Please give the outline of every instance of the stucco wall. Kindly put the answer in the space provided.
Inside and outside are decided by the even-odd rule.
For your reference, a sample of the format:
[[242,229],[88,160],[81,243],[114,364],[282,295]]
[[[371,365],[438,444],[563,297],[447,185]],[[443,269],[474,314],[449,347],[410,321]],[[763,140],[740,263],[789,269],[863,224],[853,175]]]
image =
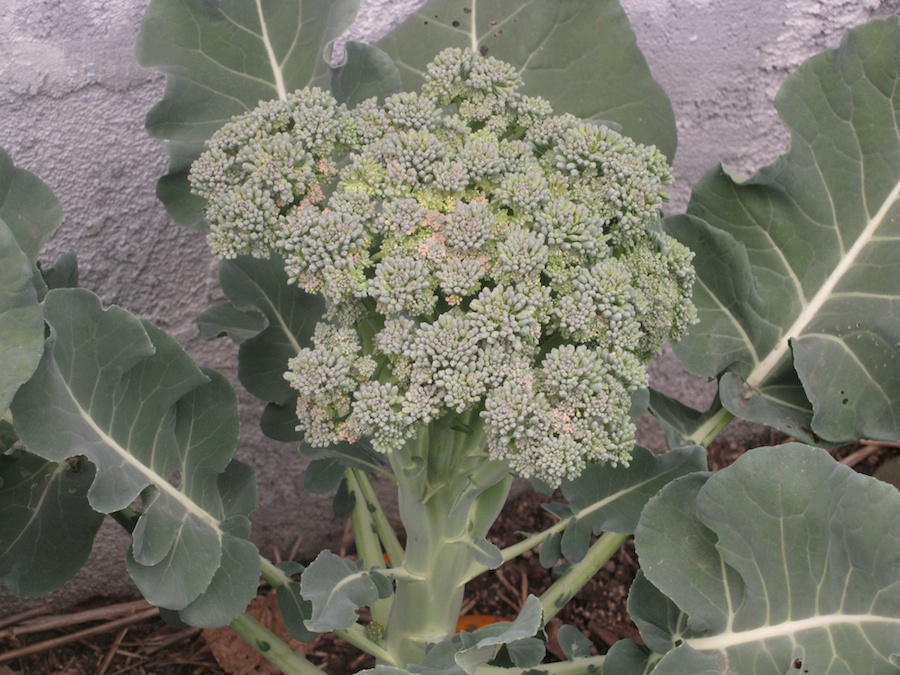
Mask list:
[[[0,9],[0,141],[18,165],[37,173],[59,196],[65,211],[64,224],[45,252],[48,260],[69,249],[78,254],[82,284],[98,293],[106,303],[121,305],[167,330],[200,362],[234,376],[235,350],[227,340],[204,344],[198,336],[193,318],[220,298],[215,279],[215,263],[205,249],[204,237],[171,224],[153,194],[155,179],[165,171],[163,144],[147,137],[142,125],[145,113],[161,95],[163,79],[136,66],[132,49],[147,0],[4,0]],[[622,0],[651,68],[674,104],[680,135],[675,167],[677,181],[669,211],[684,209],[691,184],[718,161],[748,173],[782,153],[787,139],[770,103],[785,75],[811,54],[836,45],[844,28],[900,12],[900,0]],[[276,545],[285,550],[302,534],[304,551],[312,552],[341,536],[342,524],[332,517],[328,499],[314,500],[298,494],[303,472],[292,449],[265,439],[256,427],[257,405],[242,392],[244,424],[240,457],[257,467],[262,504],[255,517],[254,538],[266,554]],[[99,593],[114,596],[134,593],[121,565],[126,538],[114,525],[103,528],[88,568],[53,601],[63,605]],[[366,0],[351,33],[354,39],[376,39],[420,4],[420,0]],[[710,397],[710,387],[695,388],[670,359],[664,359],[653,369],[657,385],[695,401]],[[18,602],[0,593],[0,615],[16,610]]]

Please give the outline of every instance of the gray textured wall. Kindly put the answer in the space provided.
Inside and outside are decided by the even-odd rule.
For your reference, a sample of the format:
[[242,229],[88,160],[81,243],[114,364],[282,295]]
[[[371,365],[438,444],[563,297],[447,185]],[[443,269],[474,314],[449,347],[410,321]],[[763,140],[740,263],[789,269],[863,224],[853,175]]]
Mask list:
[[[163,79],[136,66],[132,47],[148,0],[3,0],[0,9],[0,141],[18,165],[37,173],[58,195],[65,210],[64,224],[45,252],[48,260],[69,249],[79,257],[82,284],[98,293],[106,304],[119,304],[169,331],[200,362],[234,376],[235,349],[226,341],[205,344],[198,337],[193,318],[219,299],[212,258],[206,251],[203,236],[170,224],[153,193],[156,178],[164,172],[165,158],[161,142],[149,139],[143,129],[143,116],[162,93]],[[745,174],[770,161],[784,149],[787,138],[772,109],[772,100],[783,78],[808,56],[837,44],[844,28],[899,13],[900,0],[622,0],[651,68],[673,102],[679,127],[679,149],[674,168],[678,179],[669,211],[684,209],[692,183],[719,160]],[[240,457],[257,467],[262,505],[255,517],[254,538],[266,554],[276,545],[286,550],[297,536],[303,535],[303,550],[311,553],[339,537],[343,525],[332,517],[328,500],[311,500],[299,493],[303,473],[292,448],[264,439],[255,426],[259,409],[247,395],[242,395],[244,426]],[[126,538],[113,524],[103,528],[88,568],[53,601],[61,605],[99,594],[118,596],[135,593],[121,565]],[[351,33],[354,39],[376,39],[423,2],[419,0],[366,0]],[[654,367],[656,385],[695,401],[709,396],[709,387],[696,388],[668,358]],[[0,593],[0,615],[14,611],[20,603]]]

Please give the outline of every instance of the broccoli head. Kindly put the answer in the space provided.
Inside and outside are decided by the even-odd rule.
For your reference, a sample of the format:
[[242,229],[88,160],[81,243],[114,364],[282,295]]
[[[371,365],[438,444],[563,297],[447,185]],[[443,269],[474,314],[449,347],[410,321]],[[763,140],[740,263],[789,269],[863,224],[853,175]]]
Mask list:
[[512,66],[469,50],[446,49],[428,67],[422,91],[394,94],[381,105],[373,98],[350,110],[320,89],[304,89],[239,116],[216,133],[190,171],[192,189],[206,200],[212,250],[221,257],[281,255],[290,281],[325,297],[327,309],[311,343],[292,360],[286,377],[297,391],[299,425],[313,446],[365,439],[379,452],[392,452],[415,434],[418,427],[444,415],[476,411],[486,439],[482,451],[492,459],[507,461],[517,474],[555,484],[579,474],[588,461],[628,462],[635,432],[629,416],[632,393],[646,385],[646,365],[667,338],[679,338],[693,321],[691,252],[655,228],[670,175],[664,156],[602,125],[554,113],[546,101],[519,93],[521,78]]

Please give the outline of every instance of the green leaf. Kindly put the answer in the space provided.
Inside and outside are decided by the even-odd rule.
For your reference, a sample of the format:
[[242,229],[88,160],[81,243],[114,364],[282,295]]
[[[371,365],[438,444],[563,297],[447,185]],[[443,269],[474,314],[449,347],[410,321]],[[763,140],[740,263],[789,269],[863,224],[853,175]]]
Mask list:
[[298,422],[296,411],[296,396],[283,406],[270,403],[264,409],[260,419],[260,427],[264,434],[271,439],[286,442],[299,442],[303,440],[304,436],[302,432],[297,430]]
[[543,640],[535,637],[525,638],[511,642],[505,645],[506,652],[510,660],[517,668],[530,669],[540,664],[546,654],[546,648]]
[[540,548],[539,555],[539,562],[545,568],[549,569],[556,565],[562,556],[561,543],[562,534],[558,533],[554,533],[544,541]]
[[716,475],[697,474],[674,481],[648,503],[634,538],[645,577],[687,615],[689,632],[677,627],[666,640],[667,621],[660,621],[661,609],[647,611],[647,602],[631,604],[636,621],[654,624],[654,634],[647,644],[679,644],[666,653],[653,671],[659,675],[690,672],[781,673],[851,673],[861,675],[897,672],[889,660],[900,641],[900,581],[897,576],[900,539],[894,535],[900,514],[900,494],[892,487],[835,462],[826,451],[797,443],[752,450]]
[[324,494],[336,488],[344,478],[345,468],[343,464],[336,459],[328,458],[311,460],[304,472],[303,484],[306,491],[315,494]]
[[639,629],[644,642],[656,653],[663,654],[675,647],[685,638],[698,637],[687,625],[688,618],[673,601],[668,598],[649,582],[643,571],[639,570],[629,591],[628,600],[629,612]]
[[694,290],[701,322],[673,349],[690,371],[710,377],[721,376],[720,395],[723,405],[735,415],[777,427],[793,436],[836,443],[860,437],[894,439],[900,435],[900,370],[898,295],[900,284],[900,136],[896,122],[900,113],[900,20],[896,17],[848,31],[839,49],[814,56],[784,81],[775,106],[791,134],[790,151],[748,180],[738,181],[720,166],[695,186],[687,215],[666,219],[666,229],[695,251],[698,280]]
[[87,499],[87,492],[94,478],[94,467],[81,459],[49,461],[22,450],[14,450],[11,454],[0,455],[0,584],[7,586],[13,594],[22,597],[34,597],[44,595],[60,587],[78,571],[87,559],[96,533],[105,517],[91,509]]
[[378,572],[365,570],[363,560],[351,561],[340,557],[326,550],[321,552],[302,574],[300,585],[302,596],[312,603],[312,617],[304,623],[312,631],[320,632],[349,627],[356,623],[357,618],[356,611],[359,607],[369,606],[384,596],[385,586],[374,579]]
[[639,645],[628,639],[623,639],[616,642],[610,649],[604,662],[604,668],[610,672],[620,675],[646,675],[652,671],[660,657],[652,652],[643,645]]
[[494,623],[471,632],[461,632],[448,641],[431,649],[421,665],[421,672],[433,672],[424,668],[445,667],[455,663],[458,669],[445,671],[473,675],[478,666],[490,662],[496,658],[502,647],[526,640],[530,641],[541,629],[543,612],[538,598],[529,595],[515,621]]
[[566,527],[561,543],[562,554],[571,562],[578,562],[587,551],[592,535],[607,531],[625,534],[634,532],[645,504],[667,483],[681,476],[706,469],[706,455],[702,448],[693,446],[677,449],[659,456],[641,446],[635,446],[629,467],[607,464],[590,464],[576,480],[562,482],[561,491],[569,502],[571,521]]
[[386,53],[374,46],[349,40],[345,46],[345,63],[334,71],[331,85],[333,94],[338,101],[352,107],[371,97],[383,98],[402,89],[402,84],[399,71],[391,59]]
[[12,232],[19,247],[32,263],[36,262],[43,246],[60,225],[62,217],[62,209],[60,203],[49,187],[33,174],[25,170],[15,167],[5,150],[0,147],[0,218]]
[[205,341],[227,336],[235,343],[239,345],[248,339],[257,335],[267,327],[268,323],[265,316],[256,310],[244,311],[238,309],[228,303],[223,303],[202,312],[196,319],[201,336]]
[[287,630],[290,636],[302,642],[312,642],[317,634],[306,627],[306,621],[312,618],[312,603],[302,597],[299,583],[292,581],[276,589],[276,596],[279,608]]
[[308,86],[329,87],[330,73],[328,59],[333,41],[353,22],[358,6],[357,0],[152,0],[145,14],[135,50],[139,64],[166,74],[165,97],[148,112],[146,125],[150,135],[168,140],[169,171],[158,184],[157,193],[175,222],[199,229],[204,227],[203,200],[190,194],[186,176],[190,165],[202,152],[204,143],[225,121],[256,106],[260,100],[284,99],[287,93]]
[[573,0],[565,3],[530,0],[515,3],[508,0],[432,0],[377,44],[398,64],[405,90],[417,90],[421,85],[426,66],[440,50],[447,47],[470,48],[510,63],[521,71],[525,85],[522,91],[548,99],[557,113],[567,112],[588,120],[608,120],[621,124],[623,133],[644,144],[654,144],[672,161],[675,152],[677,134],[670,102],[651,74],[624,11],[616,0]]
[[79,274],[76,256],[74,252],[66,252],[58,257],[56,261],[50,266],[43,266],[38,261],[37,266],[43,279],[44,283],[48,290],[60,288],[75,288],[79,286]]
[[569,624],[565,624],[558,629],[557,634],[557,640],[566,658],[570,660],[582,657],[587,657],[591,655],[592,643],[580,630]]
[[0,419],[0,455],[12,449],[14,444],[18,441],[18,437],[12,424],[6,420]]
[[44,314],[52,333],[35,376],[19,390],[11,406],[21,440],[30,451],[54,462],[83,453],[98,469],[88,494],[92,508],[103,513],[121,510],[140,496],[144,511],[133,533],[134,542],[126,560],[131,575],[148,601],[164,608],[182,610],[195,601],[220,576],[228,577],[233,593],[226,608],[204,608],[202,617],[232,613],[251,586],[255,591],[258,569],[250,576],[246,545],[231,540],[247,537],[245,512],[253,489],[239,484],[253,478],[245,470],[226,471],[238,439],[237,399],[226,380],[215,373],[203,374],[171,337],[114,306],[104,310],[96,296],[83,289],[51,290],[44,302]]
[[699,411],[653,389],[649,389],[649,410],[660,424],[666,440],[667,447],[673,449],[687,444],[694,433],[722,409],[721,404],[717,396],[706,412]]
[[[182,619],[190,625],[201,627],[216,627],[226,625],[245,610],[257,593],[257,588],[260,572],[260,562],[258,549],[246,538],[249,534],[249,521],[245,521],[245,532],[237,536],[226,535],[222,542],[222,562],[209,585],[199,597],[179,613]],[[223,531],[235,524],[227,520],[223,525]]]
[[[246,338],[240,343],[238,377],[244,387],[257,398],[284,406],[296,398],[284,375],[288,368],[288,361],[296,355],[302,347],[309,344],[316,324],[324,312],[324,302],[320,296],[306,294],[295,285],[289,285],[281,258],[274,257],[265,260],[246,257],[222,261],[219,266],[219,279],[222,289],[234,308],[242,312],[254,312],[265,317],[267,327],[255,336]],[[233,335],[247,327],[242,320],[239,327],[220,325],[220,330]]]
[[471,548],[473,557],[477,563],[483,565],[489,569],[496,569],[503,564],[503,556],[499,548],[494,544],[485,538],[477,535],[472,541],[467,543]]
[[0,147],[0,360],[4,364],[0,371],[0,417],[5,413],[16,390],[35,372],[43,351],[44,327],[38,294],[47,290],[36,265],[41,248],[58,227],[62,217],[61,205],[50,189],[32,173],[16,167],[6,152]]
[[[248,540],[250,533],[250,523],[247,516],[258,507],[257,483],[254,469],[250,466],[233,459],[222,473],[218,474],[216,481],[224,517],[221,528],[227,533],[222,542],[223,563],[216,572],[210,584],[201,596],[179,613],[183,621],[192,626],[211,627],[226,625],[238,614],[244,611],[256,594],[260,572],[260,559],[258,549]],[[225,378],[213,371],[204,371],[214,380]],[[230,387],[220,385],[220,392],[232,392]],[[220,407],[214,404],[208,410],[215,410]]]
[[339,484],[332,501],[332,509],[336,515],[343,518],[351,516],[356,503],[356,493],[350,490],[348,485],[347,480],[342,480]]
[[12,230],[0,219],[0,355],[3,365],[0,369],[0,417],[6,412],[17,389],[32,376],[39,363],[43,351],[44,333],[44,322],[36,291],[33,284],[33,264],[20,248]]

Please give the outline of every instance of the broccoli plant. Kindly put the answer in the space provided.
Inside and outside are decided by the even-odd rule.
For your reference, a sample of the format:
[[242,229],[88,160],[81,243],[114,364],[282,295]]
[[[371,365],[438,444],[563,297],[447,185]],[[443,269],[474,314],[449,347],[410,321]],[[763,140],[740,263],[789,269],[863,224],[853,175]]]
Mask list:
[[[653,228],[670,171],[662,155],[605,127],[554,113],[546,100],[520,95],[521,78],[509,64],[468,50],[448,48],[428,65],[422,91],[390,95],[381,106],[372,98],[349,110],[321,89],[305,89],[257,107],[216,131],[189,174],[192,188],[207,201],[211,249],[223,258],[280,256],[288,282],[324,296],[324,312],[308,345],[289,361],[286,377],[297,394],[296,416],[306,444],[313,447],[363,443],[389,466],[396,483],[407,542],[384,643],[399,664],[419,662],[427,645],[450,636],[459,616],[465,582],[483,559],[503,558],[484,538],[505,500],[513,474],[554,486],[579,478],[588,463],[629,464],[634,445],[631,394],[647,386],[645,365],[667,338],[678,338],[693,320],[691,254],[681,243]],[[321,608],[314,603],[314,623],[335,627],[318,619]]]
[[[8,361],[0,379],[0,500],[0,581],[22,596],[41,595],[65,582],[81,565],[105,513],[133,535],[125,563],[140,590],[170,622],[230,627],[285,673],[323,672],[244,612],[262,579],[273,587],[290,636],[305,642],[328,630],[376,658],[372,675],[538,673],[896,673],[900,607],[898,581],[900,498],[894,488],[836,465],[825,449],[859,437],[895,441],[900,438],[896,304],[900,139],[897,135],[900,21],[877,22],[850,32],[839,49],[814,58],[787,81],[776,105],[793,134],[789,152],[745,183],[716,168],[696,188],[687,215],[660,218],[671,174],[661,147],[675,151],[671,111],[640,56],[617,2],[561,3],[559,18],[528,5],[507,16],[499,5],[442,1],[374,46],[349,43],[346,64],[331,71],[318,55],[350,22],[349,3],[238,2],[209,5],[153,0],[139,42],[139,58],[169,75],[166,98],[147,118],[151,130],[169,139],[170,169],[157,190],[175,220],[206,226],[228,302],[200,316],[201,333],[239,342],[240,382],[268,404],[260,423],[270,437],[299,444],[312,490],[337,489],[336,507],[350,517],[357,555],[348,559],[325,550],[307,566],[264,559],[249,538],[257,487],[250,467],[232,458],[238,442],[237,398],[224,377],[196,365],[166,333],[79,287],[73,258],[39,266],[40,248],[59,223],[59,203],[41,182],[0,154],[0,348]],[[633,533],[642,566],[628,604],[645,644],[622,641],[600,656],[572,626],[558,631],[566,661],[545,664],[545,626]],[[555,578],[547,591],[524,601],[516,620],[456,633],[467,582],[533,549]],[[488,537],[517,475],[565,499],[548,507],[559,522],[501,550]],[[544,70],[588,77],[571,58],[568,30],[602,34],[629,86],[601,77],[587,103],[547,79],[535,91],[528,78]],[[646,366],[668,339],[692,371],[719,379],[719,394],[709,411],[695,411],[648,388]],[[768,424],[804,442],[753,450],[722,472],[708,474],[704,449],[734,416]],[[634,419],[648,408],[662,424],[671,450],[657,455],[634,443]],[[524,55],[511,36],[520,10],[542,47]],[[396,491],[402,529],[397,531],[377,497],[376,480]]]

